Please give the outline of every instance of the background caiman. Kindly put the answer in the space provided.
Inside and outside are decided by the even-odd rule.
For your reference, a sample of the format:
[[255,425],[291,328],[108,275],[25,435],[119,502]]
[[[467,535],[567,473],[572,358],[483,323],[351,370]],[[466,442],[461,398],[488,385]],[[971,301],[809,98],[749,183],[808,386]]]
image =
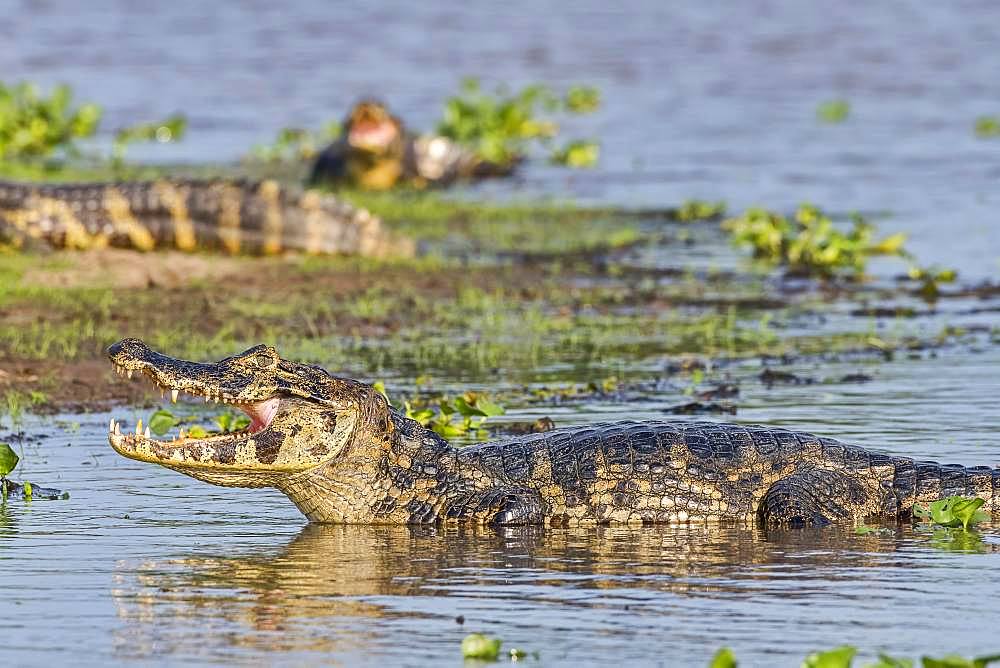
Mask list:
[[283,186],[274,181],[224,180],[162,180],[116,183],[35,184],[0,181],[0,239],[19,246],[41,243],[57,247],[80,249],[113,246],[143,250],[170,248],[185,251],[221,250],[229,253],[275,254],[290,250],[314,254],[356,254],[370,256],[413,253],[412,243],[389,234],[379,218],[330,194]]
[[383,396],[366,383],[332,376],[319,367],[280,359],[274,348],[261,345],[216,363],[185,362],[153,351],[137,339],[124,339],[107,350],[115,369],[124,375],[142,374],[176,398],[181,391],[238,407],[251,417],[250,427],[241,432],[161,442],[137,426],[134,434],[123,434],[117,421],[111,421],[109,439],[113,448],[126,457],[156,463],[214,484],[239,487],[274,487],[285,493],[309,519],[317,522],[408,524],[444,523],[573,525],[607,523],[673,523],[733,521],[799,525],[873,517],[908,517],[916,502],[927,503],[953,494],[983,497],[985,511],[1000,512],[1000,469],[940,464],[887,455],[802,432],[759,426],[702,422],[626,421],[575,427],[458,449],[390,407]]
[[390,113],[383,103],[372,100],[364,100],[355,105],[344,119],[341,136],[318,155],[310,175],[311,185],[345,185],[373,190],[384,190],[403,184],[419,187],[448,185],[462,179],[508,175],[515,165],[502,165],[482,159],[472,151],[443,136],[409,133],[399,118]]

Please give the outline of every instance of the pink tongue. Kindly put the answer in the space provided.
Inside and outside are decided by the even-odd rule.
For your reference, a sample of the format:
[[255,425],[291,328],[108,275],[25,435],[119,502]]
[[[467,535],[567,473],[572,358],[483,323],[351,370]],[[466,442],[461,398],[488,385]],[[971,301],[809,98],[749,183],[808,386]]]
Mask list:
[[273,398],[265,401],[256,403],[251,405],[244,405],[239,407],[251,418],[250,431],[253,432],[260,431],[268,426],[277,408],[278,402],[278,398]]

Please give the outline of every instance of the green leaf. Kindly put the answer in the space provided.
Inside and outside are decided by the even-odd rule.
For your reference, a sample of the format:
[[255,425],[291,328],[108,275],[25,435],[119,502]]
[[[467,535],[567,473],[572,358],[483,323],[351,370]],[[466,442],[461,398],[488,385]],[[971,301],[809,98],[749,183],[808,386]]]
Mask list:
[[502,405],[493,402],[481,395],[476,402],[476,406],[486,417],[493,417],[503,415],[507,412]]
[[985,499],[978,498],[958,499],[954,501],[952,509],[953,516],[960,520],[965,530],[968,530],[970,525],[975,521],[977,515],[981,516],[983,514],[977,512],[981,506],[985,503]]
[[477,633],[473,633],[468,635],[462,640],[461,649],[463,657],[467,659],[476,659],[494,661],[497,659],[502,642],[499,638],[490,637]]
[[199,425],[194,425],[188,430],[187,435],[191,438],[206,438],[208,434],[207,430],[203,427]]
[[932,502],[928,508],[915,504],[913,511],[914,516],[921,519],[928,520],[943,527],[957,527],[962,526],[966,531],[972,525],[988,516],[978,510],[983,505],[985,500],[973,497],[969,498],[954,495]]
[[888,236],[869,248],[869,252],[876,254],[892,255],[899,254],[907,238],[907,233],[901,232]]
[[569,112],[577,114],[586,114],[594,112],[600,107],[601,101],[600,91],[596,87],[586,86],[573,86],[567,91],[564,104]]
[[458,413],[464,416],[486,416],[486,413],[478,407],[478,400],[475,405],[470,404],[465,398],[461,397],[454,398],[454,406]]
[[717,651],[710,663],[708,668],[737,668],[737,663],[734,652],[729,647],[723,647]]
[[817,109],[817,115],[820,120],[827,123],[839,123],[846,120],[850,112],[850,104],[846,100],[838,99],[822,102]]
[[858,650],[852,646],[842,646],[834,649],[823,652],[816,652],[808,655],[801,665],[803,668],[850,668],[853,659]]
[[864,668],[913,668],[914,664],[913,660],[909,659],[893,657],[883,653],[878,654],[878,662],[867,664]]
[[232,415],[228,413],[223,413],[216,416],[215,419],[216,424],[219,426],[222,432],[226,432],[230,431],[230,427],[232,422]]
[[461,436],[465,434],[467,430],[458,425],[450,423],[435,422],[433,426],[434,431],[443,437],[450,438]]
[[981,138],[988,138],[1000,136],[1000,116],[981,116],[976,119],[974,127],[975,134]]
[[925,668],[984,668],[991,663],[1000,662],[1000,655],[993,655],[975,658],[976,659],[967,659],[959,655],[952,654],[937,658],[926,656],[921,657],[921,665]]
[[31,483],[25,480],[22,487],[24,498],[29,501],[32,497],[32,493],[33,491]]
[[551,162],[573,168],[580,169],[593,167],[597,164],[600,154],[600,145],[595,141],[573,140],[563,147],[552,152],[550,156]]
[[8,443],[0,443],[0,477],[5,476],[15,469],[20,459]]
[[148,425],[151,432],[158,436],[162,436],[166,434],[175,426],[180,424],[181,420],[166,409],[162,409],[153,413],[148,421]]

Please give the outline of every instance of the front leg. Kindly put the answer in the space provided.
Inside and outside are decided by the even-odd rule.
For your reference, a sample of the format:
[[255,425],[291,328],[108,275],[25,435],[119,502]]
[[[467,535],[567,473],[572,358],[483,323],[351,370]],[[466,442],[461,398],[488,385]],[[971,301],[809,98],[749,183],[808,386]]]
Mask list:
[[769,526],[818,526],[871,514],[875,511],[870,499],[870,494],[860,482],[843,471],[815,469],[795,473],[774,483],[766,492],[758,509],[758,517],[762,524]]
[[537,491],[521,487],[506,486],[491,488],[475,496],[466,503],[452,507],[448,514],[449,519],[472,522],[479,525],[496,526],[512,526],[539,525],[544,523],[544,511],[541,498]]

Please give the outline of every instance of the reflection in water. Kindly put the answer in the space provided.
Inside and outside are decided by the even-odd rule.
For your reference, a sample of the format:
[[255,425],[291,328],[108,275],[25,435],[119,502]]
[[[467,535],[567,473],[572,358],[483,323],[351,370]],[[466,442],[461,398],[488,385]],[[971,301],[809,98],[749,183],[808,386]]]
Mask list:
[[[638,613],[674,616],[677,598],[691,599],[719,618],[741,614],[721,603],[768,598],[791,607],[841,583],[864,598],[863,582],[874,577],[891,582],[894,569],[911,567],[913,541],[928,542],[909,527],[892,527],[889,536],[857,536],[849,529],[785,531],[780,532],[720,527],[597,528],[585,530],[506,529],[500,532],[485,530],[307,525],[283,550],[222,557],[200,555],[160,562],[117,565],[113,595],[123,624],[116,634],[118,656],[197,655],[206,648],[231,658],[242,650],[362,656],[414,649],[411,637],[397,643],[377,622],[391,617],[444,630],[455,630],[455,607],[443,603],[449,597],[473,597],[485,619],[520,601],[554,601],[577,608],[633,609]],[[414,602],[436,600],[437,607]]]

